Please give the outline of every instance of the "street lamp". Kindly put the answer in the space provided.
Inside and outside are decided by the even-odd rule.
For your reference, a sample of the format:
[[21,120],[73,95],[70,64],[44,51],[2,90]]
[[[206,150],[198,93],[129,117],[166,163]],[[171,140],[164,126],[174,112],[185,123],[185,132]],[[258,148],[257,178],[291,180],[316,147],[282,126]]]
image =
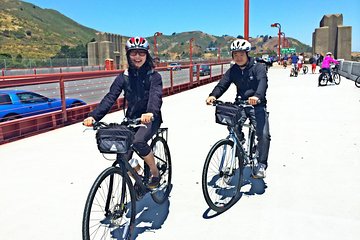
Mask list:
[[158,57],[157,40],[156,42],[156,39],[157,37],[162,35],[162,33],[160,32],[155,32],[154,35],[154,58],[157,59]]
[[278,62],[281,57],[280,52],[281,36],[281,27],[280,23],[274,23],[270,25],[272,26],[270,27],[277,27],[278,29]]
[[190,47],[189,51],[190,63],[191,66],[192,64],[192,42],[196,39],[192,38],[190,40],[190,46],[189,49]]
[[247,40],[249,40],[249,0],[244,0],[244,38]]

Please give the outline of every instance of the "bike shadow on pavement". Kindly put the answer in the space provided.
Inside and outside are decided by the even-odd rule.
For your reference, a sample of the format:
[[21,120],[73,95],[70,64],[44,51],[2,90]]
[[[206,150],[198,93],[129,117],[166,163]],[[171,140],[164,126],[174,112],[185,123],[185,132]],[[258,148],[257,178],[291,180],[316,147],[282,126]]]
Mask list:
[[266,190],[267,186],[264,180],[265,179],[257,179],[252,177],[252,171],[250,167],[245,167],[243,173],[243,181],[240,194],[250,195],[254,195],[256,194],[260,195],[265,193],[265,188]]
[[152,198],[150,193],[147,193],[144,197],[136,202],[136,210],[135,227],[132,239],[137,239],[138,235],[144,233],[145,231],[149,231],[156,232],[154,231],[160,229],[167,218],[169,213],[170,202],[168,198],[163,204],[157,204]]
[[252,177],[252,171],[250,167],[245,167],[243,171],[243,178],[242,183],[241,190],[239,193],[235,198],[230,208],[222,212],[217,212],[209,208],[204,212],[203,217],[203,218],[208,219],[214,218],[215,217],[227,211],[241,199],[243,195],[249,195],[247,196],[259,194],[260,195],[264,194],[267,187],[266,182],[265,184],[264,179],[256,179]]

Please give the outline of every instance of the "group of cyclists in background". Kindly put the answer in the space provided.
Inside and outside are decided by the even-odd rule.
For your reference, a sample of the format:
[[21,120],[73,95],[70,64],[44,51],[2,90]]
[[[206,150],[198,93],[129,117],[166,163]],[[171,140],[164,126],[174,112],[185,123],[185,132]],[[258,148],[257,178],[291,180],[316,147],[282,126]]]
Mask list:
[[[327,52],[324,57],[322,54],[316,53],[309,58],[307,63],[311,64],[311,73],[316,75],[316,70],[318,65],[320,67],[319,72],[320,73],[319,80],[319,84],[325,77],[327,82],[334,82],[333,75],[333,71],[337,72],[338,66],[340,62],[334,59],[331,52]],[[305,75],[308,71],[308,66],[304,65],[305,61],[305,56],[303,52],[298,55],[294,52],[291,56],[286,55],[281,59],[281,63],[285,69],[289,63],[291,64],[290,77],[297,77],[301,70]]]

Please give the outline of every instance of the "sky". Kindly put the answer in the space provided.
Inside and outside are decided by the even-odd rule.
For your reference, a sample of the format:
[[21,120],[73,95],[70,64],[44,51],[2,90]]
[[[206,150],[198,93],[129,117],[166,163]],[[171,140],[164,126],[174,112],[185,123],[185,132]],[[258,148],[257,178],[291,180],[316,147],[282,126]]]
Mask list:
[[[217,36],[228,35],[236,37],[244,34],[244,0],[156,0],[152,1],[138,0],[108,0],[104,1],[96,0],[25,0],[42,8],[54,9],[82,25],[89,27],[101,32],[106,32],[128,36],[141,36],[148,37],[153,36],[155,32],[160,32],[166,35],[189,31],[200,31]],[[327,14],[343,14],[343,26],[352,26],[352,51],[360,52],[360,0],[304,0],[300,1],[278,0],[272,0],[270,5],[268,0],[249,0],[250,4],[249,21],[249,37],[256,37],[260,35],[276,36],[279,29],[269,27],[273,23],[280,23],[282,32],[284,32],[286,37],[292,37],[308,45],[312,46],[312,32],[319,27],[322,17]]]

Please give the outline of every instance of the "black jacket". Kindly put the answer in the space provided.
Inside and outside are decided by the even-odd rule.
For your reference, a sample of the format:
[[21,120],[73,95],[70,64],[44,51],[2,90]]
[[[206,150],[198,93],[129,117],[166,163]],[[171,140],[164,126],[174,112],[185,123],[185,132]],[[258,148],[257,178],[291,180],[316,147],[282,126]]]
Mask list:
[[258,97],[261,101],[260,106],[265,106],[267,101],[266,98],[266,91],[268,86],[267,82],[268,80],[265,66],[260,63],[256,63],[253,58],[250,58],[244,70],[241,70],[239,65],[235,64],[229,69],[226,72],[222,78],[219,82],[215,87],[210,95],[216,97],[217,99],[222,96],[232,83],[236,84],[237,92],[237,96],[235,97],[241,96],[241,100],[247,100],[249,97],[254,96]]
[[118,75],[112,84],[108,93],[104,97],[94,111],[88,115],[92,116],[96,121],[100,121],[109,111],[123,90],[128,106],[125,116],[132,119],[141,117],[141,114],[149,112],[154,114],[154,117],[159,119],[162,121],[161,115],[162,95],[162,79],[160,74],[153,70],[145,72],[140,71],[136,71],[131,74],[126,69],[126,71]]

